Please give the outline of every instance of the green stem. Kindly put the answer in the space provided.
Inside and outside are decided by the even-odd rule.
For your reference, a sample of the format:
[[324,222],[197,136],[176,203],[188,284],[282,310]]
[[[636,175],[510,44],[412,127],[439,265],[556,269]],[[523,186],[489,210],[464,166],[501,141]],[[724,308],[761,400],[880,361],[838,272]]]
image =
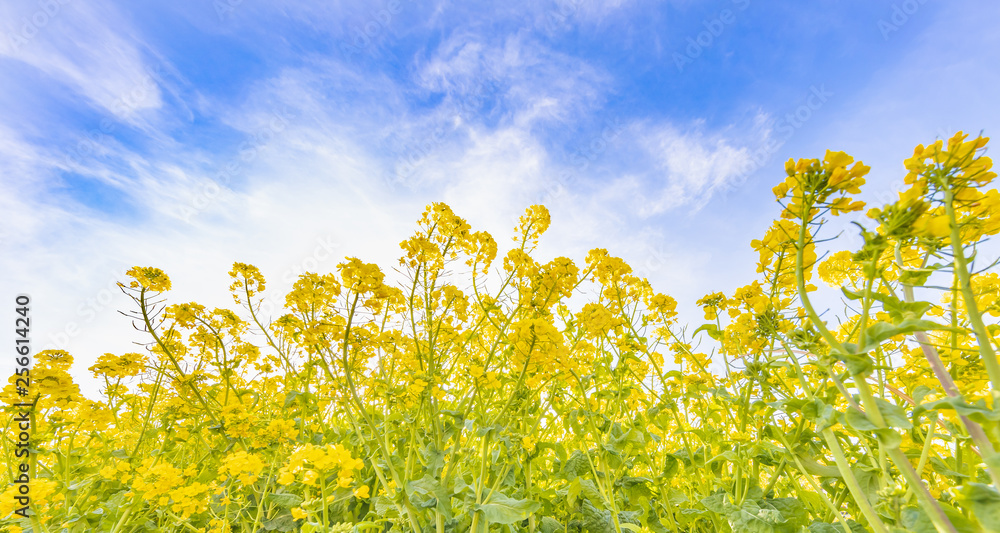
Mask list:
[[[843,346],[819,319],[810,301],[805,287],[804,268],[804,253],[807,240],[810,236],[807,229],[810,219],[808,215],[813,207],[811,203],[805,203],[803,209],[803,214],[796,249],[796,281],[801,302],[810,319],[833,349],[845,354]],[[911,485],[915,486],[921,502],[938,531],[947,532],[955,532],[954,528],[936,500],[932,498],[924,485],[914,472],[910,463],[897,445],[887,450],[890,458]],[[885,527],[875,513],[854,477],[832,430],[828,427],[823,433],[848,486],[859,507],[876,529],[876,533],[885,532]],[[864,375],[852,375],[866,410],[866,414],[879,429],[887,427]]]
[[815,493],[819,495],[825,505],[839,522],[845,533],[853,533],[848,523],[839,510],[829,499],[825,492],[808,472],[797,456],[791,452],[791,446],[779,431],[777,435],[784,445],[798,468]]
[[[925,332],[920,331],[913,333],[915,338],[936,377],[949,397],[958,397],[962,396],[952,377],[945,367],[936,348],[931,344],[930,340]],[[959,415],[960,420],[979,450],[994,486],[1000,487],[1000,470],[992,466],[990,460],[996,453],[992,443],[981,426],[963,415]],[[912,304],[915,300],[913,286],[902,284],[904,301]],[[904,264],[898,243],[895,252],[897,264],[903,269]],[[918,468],[918,473],[922,469]]]
[[998,398],[1000,394],[1000,365],[978,308],[978,304],[972,291],[968,264],[961,238],[960,229],[954,207],[954,192],[950,189],[946,189],[944,202],[951,229],[951,246],[954,259],[954,268],[959,280],[959,287],[966,306],[967,315],[978,342],[980,354],[987,371],[991,384],[994,400],[993,406],[994,410],[1000,410],[1000,402]]
[[822,433],[834,457],[835,462],[851,494],[862,513],[868,521],[875,533],[888,533],[888,530],[872,507],[851,469],[849,464],[832,429],[827,427]]

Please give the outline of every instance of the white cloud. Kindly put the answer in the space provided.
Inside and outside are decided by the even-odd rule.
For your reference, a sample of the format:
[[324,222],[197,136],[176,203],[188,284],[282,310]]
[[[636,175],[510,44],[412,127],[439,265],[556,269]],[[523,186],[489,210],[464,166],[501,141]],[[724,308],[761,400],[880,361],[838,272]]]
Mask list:
[[461,110],[473,108],[491,111],[490,106],[498,106],[492,111],[508,114],[507,118],[529,128],[537,122],[546,122],[569,127],[585,113],[599,108],[612,82],[608,74],[580,59],[554,51],[520,35],[508,35],[502,42],[492,45],[476,34],[458,32],[447,39],[426,62],[418,63],[416,81],[424,90],[444,93],[448,99],[445,104]]
[[705,205],[715,191],[740,175],[740,171],[748,164],[750,151],[746,148],[733,146],[730,140],[720,135],[706,135],[699,132],[683,133],[671,126],[660,126],[643,138],[643,145],[655,161],[656,169],[663,173],[664,185],[643,209],[650,214],[658,213],[681,206],[692,206],[697,209]]
[[77,0],[49,0],[41,2],[0,2],[0,20],[6,21],[0,41],[0,56],[5,56],[28,64],[76,90],[95,105],[105,109],[120,119],[129,119],[145,111],[159,108],[162,104],[161,94],[156,79],[156,72],[148,69],[143,59],[143,52],[128,24],[112,5],[105,1],[84,2]]
[[[246,142],[226,154],[174,141],[152,121],[144,132],[164,144],[151,152],[136,151],[111,139],[101,146],[105,157],[82,157],[76,166],[48,161],[55,151],[39,148],[0,128],[0,153],[18,152],[7,164],[31,167],[36,175],[69,169],[120,189],[142,216],[122,223],[71,204],[48,208],[37,196],[20,194],[16,202],[22,216],[39,223],[22,243],[0,258],[0,267],[14,285],[32,291],[39,304],[38,346],[63,338],[83,369],[103,352],[135,350],[129,342],[146,340],[114,311],[128,306],[122,295],[109,296],[108,287],[130,265],[152,265],[164,269],[175,281],[170,302],[196,300],[209,306],[230,306],[227,271],[235,260],[260,265],[274,294],[281,294],[302,269],[331,271],[344,255],[359,256],[391,270],[399,254],[398,242],[409,236],[425,204],[444,200],[478,229],[490,231],[503,244],[525,206],[542,201],[550,206],[554,219],[542,253],[582,258],[587,249],[602,246],[639,262],[637,266],[673,285],[696,287],[705,257],[690,258],[665,235],[645,232],[641,217],[705,202],[730,179],[746,152],[725,135],[695,126],[686,131],[663,121],[621,125],[620,140],[588,141],[590,164],[581,166],[547,143],[550,131],[573,132],[601,110],[613,82],[609,75],[582,59],[559,53],[517,34],[495,42],[472,33],[457,33],[412,65],[412,79],[400,81],[366,72],[337,59],[312,57],[248,88],[247,97],[235,102],[206,102],[198,107],[245,136]],[[126,39],[108,35],[109,27],[98,24],[94,36],[83,38],[81,51],[66,51],[64,41],[38,34],[36,50],[21,57],[109,109],[131,75],[143,71],[138,48],[113,44]],[[445,95],[438,105],[412,106],[412,93]],[[165,104],[157,90],[154,99],[135,113]],[[606,187],[603,171],[626,176]],[[574,179],[568,191],[555,187],[566,174]],[[79,77],[79,72],[109,73],[108,79]],[[289,118],[275,127],[275,116],[286,113]],[[95,15],[87,11],[74,24]],[[114,57],[126,58],[121,69]]]

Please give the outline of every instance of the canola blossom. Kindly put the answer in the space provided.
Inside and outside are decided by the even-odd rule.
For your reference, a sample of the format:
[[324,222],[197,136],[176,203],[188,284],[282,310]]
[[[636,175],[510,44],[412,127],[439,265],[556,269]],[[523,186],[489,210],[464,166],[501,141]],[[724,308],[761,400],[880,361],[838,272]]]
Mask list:
[[[255,266],[235,262],[230,273],[234,309],[210,309],[194,302],[172,302],[169,274],[153,267],[134,267],[120,285],[133,304],[129,314],[148,342],[144,351],[103,355],[88,369],[103,384],[100,398],[84,397],[70,375],[74,357],[62,350],[37,353],[27,401],[11,379],[0,399],[10,415],[31,404],[30,507],[19,505],[16,469],[7,467],[0,502],[0,530],[10,532],[311,532],[556,533],[1000,531],[1000,275],[981,245],[1000,231],[1000,201],[985,138],[959,134],[917,149],[905,162],[907,188],[895,203],[867,209],[859,198],[869,168],[844,152],[786,162],[785,179],[772,190],[780,206],[773,224],[751,246],[759,254],[757,277],[729,294],[717,291],[699,300],[705,322],[692,329],[680,324],[675,301],[604,249],[593,249],[581,262],[562,256],[543,262],[535,250],[551,222],[545,206],[533,205],[521,216],[509,251],[440,202],[427,207],[396,266],[402,281],[391,281],[383,267],[348,257],[331,273],[304,273],[293,284],[278,317],[261,314],[267,280]],[[858,215],[861,249],[844,250],[822,228],[828,217]],[[836,316],[814,305],[819,283],[840,291],[846,312]],[[18,427],[8,422],[2,439],[5,464],[14,466]]]

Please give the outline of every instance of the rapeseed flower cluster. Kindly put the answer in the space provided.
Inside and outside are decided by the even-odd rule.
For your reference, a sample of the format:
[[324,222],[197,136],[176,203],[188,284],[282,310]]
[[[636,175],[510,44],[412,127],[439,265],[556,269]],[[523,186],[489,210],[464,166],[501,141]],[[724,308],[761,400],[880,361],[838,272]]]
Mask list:
[[[868,167],[841,151],[787,163],[785,180],[774,189],[782,210],[752,247],[758,253],[757,277],[697,300],[706,322],[691,329],[679,324],[678,304],[605,248],[594,248],[579,262],[567,257],[539,259],[537,249],[552,221],[545,206],[529,206],[514,230],[512,249],[500,251],[492,235],[476,231],[442,202],[427,206],[394,272],[349,256],[329,272],[306,272],[295,281],[276,317],[265,306],[267,281],[254,265],[233,263],[230,288],[237,310],[166,301],[171,279],[160,269],[135,266],[121,286],[135,306],[129,313],[148,341],[144,350],[99,356],[89,369],[103,386],[100,398],[86,398],[71,377],[72,355],[59,349],[36,353],[29,383],[12,378],[1,393],[8,419],[32,424],[30,434],[12,422],[3,431],[8,483],[0,495],[0,527],[7,531],[172,531],[351,531],[543,533],[568,530],[605,532],[810,531],[996,529],[989,502],[999,501],[996,343],[1000,330],[1000,278],[980,257],[982,240],[999,232],[1000,206],[984,139],[958,136],[918,148],[906,163],[908,188],[897,202],[867,211],[860,249],[840,249],[823,233],[825,217],[857,213]],[[837,291],[844,312],[818,306],[812,272]],[[30,471],[31,505],[19,507],[19,465]]]

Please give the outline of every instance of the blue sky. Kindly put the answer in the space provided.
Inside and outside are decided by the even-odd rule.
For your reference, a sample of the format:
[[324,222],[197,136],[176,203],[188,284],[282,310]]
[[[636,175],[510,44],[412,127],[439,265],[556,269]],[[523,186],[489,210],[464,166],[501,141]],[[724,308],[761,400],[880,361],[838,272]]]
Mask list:
[[34,298],[36,348],[61,347],[74,353],[82,370],[101,353],[131,351],[139,337],[117,310],[128,306],[113,284],[132,264],[159,266],[175,280],[171,299],[229,306],[227,271],[234,260],[260,265],[276,296],[303,270],[331,271],[342,256],[357,256],[390,267],[426,203],[445,200],[478,229],[489,229],[502,243],[525,206],[545,202],[554,220],[540,253],[582,259],[589,248],[604,247],[628,260],[660,290],[674,295],[692,320],[695,298],[751,282],[756,258],[749,245],[778,213],[769,189],[782,178],[782,162],[790,157],[820,157],[825,149],[846,150],[873,167],[866,195],[878,203],[891,200],[913,146],[962,130],[996,135],[1000,118],[995,96],[1000,80],[1000,38],[995,30],[1000,5],[992,2],[926,0],[779,2],[736,0],[495,2],[182,0],[159,4],[100,0],[30,0],[0,4],[0,268],[6,295],[27,292]]

